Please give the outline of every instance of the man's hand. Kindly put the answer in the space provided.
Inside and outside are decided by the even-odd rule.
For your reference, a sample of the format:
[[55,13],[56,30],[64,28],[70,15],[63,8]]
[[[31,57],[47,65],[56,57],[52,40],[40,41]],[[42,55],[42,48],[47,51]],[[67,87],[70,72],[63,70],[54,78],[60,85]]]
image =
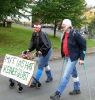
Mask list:
[[30,52],[30,50],[25,50],[28,52]]
[[79,60],[79,65],[83,65],[84,64],[84,60]]
[[25,50],[25,51],[21,53],[26,54],[30,52],[29,50]]
[[37,54],[42,55],[42,52],[40,51],[37,52],[39,53]]

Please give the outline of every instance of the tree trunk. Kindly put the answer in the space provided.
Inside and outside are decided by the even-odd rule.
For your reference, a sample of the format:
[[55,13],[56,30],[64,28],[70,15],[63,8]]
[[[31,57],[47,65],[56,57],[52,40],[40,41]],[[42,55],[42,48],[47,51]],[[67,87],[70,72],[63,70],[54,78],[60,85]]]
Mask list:
[[6,18],[5,20],[4,18],[3,23],[3,27],[5,27]]
[[13,22],[7,22],[7,27],[10,28],[12,23]]
[[55,20],[54,31],[54,37],[56,37],[56,32],[57,22]]

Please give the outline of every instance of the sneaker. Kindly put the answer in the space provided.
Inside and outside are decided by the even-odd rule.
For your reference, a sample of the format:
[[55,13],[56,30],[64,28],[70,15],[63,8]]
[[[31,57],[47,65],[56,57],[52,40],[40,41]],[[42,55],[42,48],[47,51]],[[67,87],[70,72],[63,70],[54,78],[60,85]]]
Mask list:
[[50,99],[55,100],[59,100],[60,98],[60,93],[58,91],[56,92],[52,95],[51,94]]
[[68,93],[71,95],[81,94],[80,93],[82,92],[79,90],[74,90]]
[[53,78],[47,78],[46,83],[47,83],[53,80]]

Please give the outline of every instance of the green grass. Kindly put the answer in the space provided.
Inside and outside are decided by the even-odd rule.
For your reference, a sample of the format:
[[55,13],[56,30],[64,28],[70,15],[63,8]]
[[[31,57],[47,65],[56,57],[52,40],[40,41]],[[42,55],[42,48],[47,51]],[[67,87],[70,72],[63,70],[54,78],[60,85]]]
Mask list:
[[[13,24],[12,28],[6,28],[0,27],[0,55],[11,54],[21,54],[21,52],[27,49],[28,49],[30,42],[30,41],[32,34],[33,30],[21,27],[22,26],[14,26]],[[55,39],[52,35],[48,35],[52,43],[53,52],[54,51],[60,51],[60,36],[57,36]],[[87,47],[90,47],[95,46],[95,41],[89,40],[87,40]]]
[[[29,45],[30,45],[30,41],[32,34],[33,30],[21,27],[22,26],[12,26],[12,28],[6,28],[0,27],[0,55],[11,54],[19,54],[23,51],[27,49],[28,49]],[[50,38],[52,42],[52,47],[55,48],[59,49],[60,47],[60,37],[58,37],[54,38],[53,36],[49,35]]]
[[31,35],[32,31],[30,30],[19,28],[15,27],[9,28],[2,28],[4,27],[0,28],[0,55],[5,55],[6,53],[9,54],[16,54],[20,53],[28,48]]
[[87,40],[87,47],[94,47],[95,45],[95,40]]

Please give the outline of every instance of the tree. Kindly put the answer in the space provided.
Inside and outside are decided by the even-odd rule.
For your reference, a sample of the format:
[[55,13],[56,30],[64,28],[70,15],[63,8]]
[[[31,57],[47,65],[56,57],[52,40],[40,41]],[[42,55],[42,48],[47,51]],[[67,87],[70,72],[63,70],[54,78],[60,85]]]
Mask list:
[[95,19],[93,19],[88,25],[89,38],[91,38],[95,36]]
[[9,16],[13,19],[17,16],[15,15],[18,15],[18,18],[22,16],[29,18],[27,17],[29,16],[26,16],[18,10],[28,11],[27,10],[26,8],[28,7],[28,3],[32,0],[27,1],[29,0],[0,0],[0,21],[2,21],[5,17],[6,19],[8,15]]
[[81,26],[83,19],[82,17],[81,19],[81,17],[83,13],[82,11],[83,11],[86,5],[85,2],[85,0],[71,0],[73,1],[69,0],[39,0],[33,3],[36,5],[29,6],[32,8],[32,16],[34,16],[34,17],[39,19],[39,21],[41,21],[43,23],[54,23],[55,27],[54,28],[54,38],[56,35],[56,30],[57,24],[60,20],[61,21],[61,23],[64,18],[68,18],[71,19],[74,24],[73,25],[78,27],[82,27]]
[[90,7],[86,7],[84,11],[83,10],[84,16],[86,19],[84,21],[87,23],[91,22],[94,18],[94,14],[95,16],[94,12],[95,8],[93,7],[94,8]]

